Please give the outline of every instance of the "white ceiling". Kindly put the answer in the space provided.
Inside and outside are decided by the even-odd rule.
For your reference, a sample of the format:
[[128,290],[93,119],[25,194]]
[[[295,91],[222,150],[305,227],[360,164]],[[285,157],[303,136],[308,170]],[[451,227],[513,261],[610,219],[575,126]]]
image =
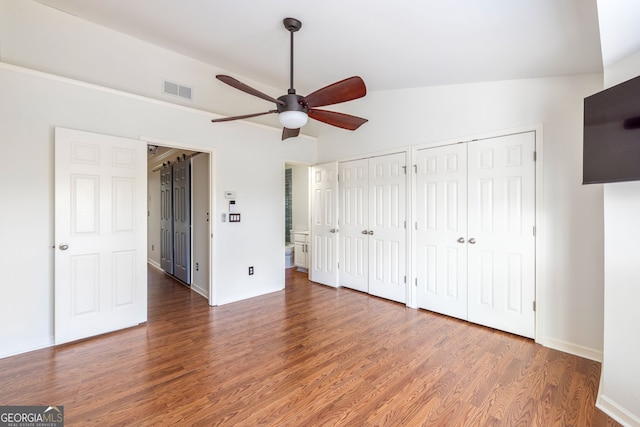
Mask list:
[[303,27],[295,36],[295,88],[303,94],[352,75],[361,75],[370,91],[474,82],[603,72],[596,0],[332,0],[318,1],[284,0],[259,1],[253,0],[37,0],[42,3],[104,26],[228,70],[233,76],[242,76],[285,90],[289,85],[289,34],[282,25],[282,19],[289,16],[301,19]]

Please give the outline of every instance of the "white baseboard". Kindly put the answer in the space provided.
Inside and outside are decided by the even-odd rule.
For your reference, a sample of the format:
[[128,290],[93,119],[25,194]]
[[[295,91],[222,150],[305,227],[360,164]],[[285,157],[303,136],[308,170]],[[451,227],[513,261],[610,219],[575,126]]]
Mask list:
[[204,297],[208,299],[208,291],[205,289],[194,283],[192,283],[191,287],[192,291],[193,291]]
[[148,257],[147,263],[148,261],[148,264],[158,269],[162,270],[161,265],[155,261],[149,258]]
[[599,395],[596,403],[596,407],[621,424],[627,427],[640,427],[640,418],[632,414],[627,410],[619,405],[614,401],[610,399],[605,395]]
[[545,338],[540,344],[544,345],[544,346],[581,357],[598,362],[602,362],[603,358],[603,352],[600,350],[596,350],[567,342],[550,338]]
[[54,344],[54,337],[50,336],[48,340],[42,341],[41,340],[23,343],[13,348],[8,349],[5,353],[3,348],[3,353],[0,354],[0,359],[18,355],[45,348],[52,347]]

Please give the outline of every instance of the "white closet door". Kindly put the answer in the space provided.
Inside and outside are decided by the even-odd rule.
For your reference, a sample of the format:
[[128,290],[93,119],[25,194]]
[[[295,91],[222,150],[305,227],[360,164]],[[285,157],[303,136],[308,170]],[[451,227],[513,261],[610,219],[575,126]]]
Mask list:
[[467,169],[467,144],[456,144],[417,151],[416,160],[416,221],[415,230],[416,242],[417,290],[418,306],[422,308],[462,319],[467,319]]
[[369,273],[369,294],[400,302],[406,302],[406,286],[405,282],[406,266],[406,177],[405,173],[406,159],[405,153],[398,153],[369,159],[369,210],[368,219]]
[[468,169],[469,179],[468,258],[469,286],[468,317],[470,321],[505,331],[529,337],[534,337],[534,317],[533,304],[535,292],[535,164],[534,160],[535,136],[532,132],[483,140],[468,144],[469,160]]
[[309,274],[311,281],[335,287],[338,287],[338,237],[337,204],[338,198],[337,165],[335,162],[312,167],[312,187],[311,191],[312,197],[311,258]]
[[55,128],[55,343],[59,344],[136,325],[147,319],[146,222],[147,167],[146,166],[146,142],[59,128]]
[[340,181],[340,230],[339,234],[340,270],[339,277],[340,285],[364,292],[369,292],[368,277],[368,159],[340,163],[339,171]]

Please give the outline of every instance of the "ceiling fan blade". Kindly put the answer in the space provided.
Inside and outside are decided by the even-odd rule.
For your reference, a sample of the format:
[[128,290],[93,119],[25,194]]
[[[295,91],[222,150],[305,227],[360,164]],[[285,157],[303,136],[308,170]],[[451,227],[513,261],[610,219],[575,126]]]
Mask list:
[[230,76],[226,75],[216,75],[216,78],[230,86],[249,94],[253,95],[262,99],[276,103],[282,105],[287,105],[282,101],[274,98],[249,86]]
[[265,112],[249,114],[245,115],[228,117],[217,119],[213,119],[211,120],[213,123],[230,121],[244,119],[255,117],[268,114],[277,113],[277,110],[270,110],[266,112]]
[[322,88],[304,97],[302,101],[309,109],[317,107],[325,106],[344,102],[360,98],[366,95],[366,87],[364,81],[358,76],[354,76],[332,84]]
[[282,140],[293,137],[297,137],[299,135],[300,131],[300,129],[291,129],[284,127],[286,128],[283,128]]
[[367,119],[342,113],[330,111],[314,109],[310,109],[308,112],[309,117],[322,122],[338,127],[349,130],[355,130],[368,121]]

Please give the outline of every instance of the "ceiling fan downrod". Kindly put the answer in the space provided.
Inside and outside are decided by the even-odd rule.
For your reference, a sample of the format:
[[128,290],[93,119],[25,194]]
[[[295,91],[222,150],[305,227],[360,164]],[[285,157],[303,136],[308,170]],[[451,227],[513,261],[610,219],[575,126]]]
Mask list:
[[290,87],[288,90],[288,94],[295,94],[294,83],[294,33],[300,30],[302,24],[300,20],[293,18],[286,18],[282,20],[284,26],[290,33]]

